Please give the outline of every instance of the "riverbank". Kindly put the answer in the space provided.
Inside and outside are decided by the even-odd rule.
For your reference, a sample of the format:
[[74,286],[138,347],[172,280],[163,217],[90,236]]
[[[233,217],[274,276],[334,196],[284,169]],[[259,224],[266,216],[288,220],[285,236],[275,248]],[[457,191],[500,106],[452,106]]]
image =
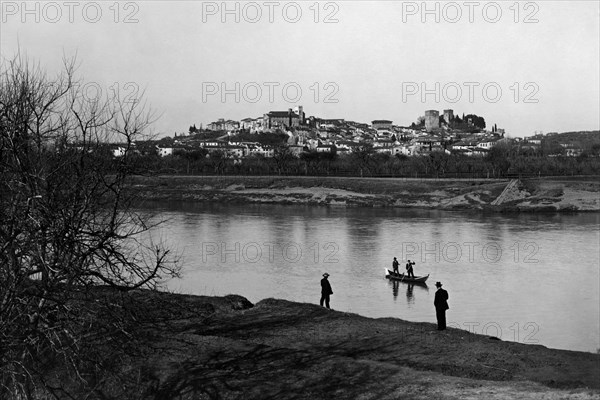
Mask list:
[[136,323],[137,328],[150,338],[145,344],[150,348],[137,358],[129,356],[118,372],[120,386],[112,386],[109,378],[96,388],[97,393],[107,391],[122,398],[167,399],[369,399],[543,399],[600,399],[600,354],[550,349],[543,346],[506,342],[456,329],[438,332],[433,323],[415,323],[393,318],[373,319],[323,308],[318,305],[268,299],[253,305],[241,296],[210,297],[146,292],[137,292],[132,295],[139,302],[146,304],[145,321],[156,321],[149,324]]
[[134,177],[130,183],[142,199],[206,202],[277,204],[297,204],[351,207],[394,207],[451,210],[476,210],[500,212],[559,212],[600,211],[600,182],[592,180],[542,179],[518,180],[472,180],[442,179],[380,178],[298,177],[207,176],[161,176],[157,177]]

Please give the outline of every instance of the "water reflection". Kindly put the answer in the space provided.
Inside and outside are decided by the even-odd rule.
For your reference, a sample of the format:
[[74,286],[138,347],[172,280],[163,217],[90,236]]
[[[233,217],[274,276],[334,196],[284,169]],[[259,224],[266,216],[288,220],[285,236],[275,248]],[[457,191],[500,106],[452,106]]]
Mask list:
[[410,284],[410,282],[407,286],[406,295],[407,299],[407,303],[410,304],[414,303],[414,299],[413,292],[414,284]]
[[414,291],[417,286],[417,291],[422,290],[428,293],[429,289],[426,283],[403,282],[396,280],[390,280],[388,284],[391,284],[392,288],[393,299],[396,301],[398,297],[401,285],[406,288],[406,295],[407,303],[409,307],[415,303],[415,295]]
[[[372,317],[396,317],[408,320],[434,322],[433,293],[425,286],[383,279],[383,266],[388,267],[394,256],[401,260],[416,260],[415,275],[430,275],[431,282],[442,281],[450,293],[451,308],[447,320],[463,327],[476,321],[481,328],[492,322],[502,328],[505,340],[534,340],[551,347],[594,351],[600,347],[600,281],[599,270],[600,214],[548,215],[508,215],[397,209],[348,209],[342,208],[246,205],[242,206],[212,205],[193,203],[161,203],[154,206],[160,217],[171,219],[162,234],[182,250],[187,266],[183,279],[172,282],[171,288],[188,293],[221,295],[239,293],[254,303],[270,296],[314,303],[319,297],[318,279],[325,270],[335,277],[334,298],[341,311],[350,311]],[[520,328],[534,322],[540,329],[532,336]],[[257,248],[263,257],[254,257]],[[389,285],[394,296],[389,298]]]
[[391,281],[392,287],[393,296],[394,300],[396,300],[398,296],[399,288],[399,282],[397,281]]

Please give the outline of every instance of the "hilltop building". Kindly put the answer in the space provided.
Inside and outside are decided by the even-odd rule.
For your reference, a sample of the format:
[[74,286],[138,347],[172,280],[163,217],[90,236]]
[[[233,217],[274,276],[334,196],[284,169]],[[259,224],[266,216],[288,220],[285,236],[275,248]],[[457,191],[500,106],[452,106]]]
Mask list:
[[261,130],[263,121],[263,117],[260,117],[256,118],[246,118],[241,120],[240,123],[240,128],[243,129],[250,130],[248,131],[255,132]]
[[377,130],[382,129],[386,129],[391,130],[393,121],[387,120],[375,120],[373,121],[372,122],[372,127]]
[[446,124],[450,125],[454,117],[452,109],[448,109],[443,111],[443,117]]
[[278,128],[290,128],[299,126],[304,124],[305,118],[305,114],[302,106],[299,105],[297,114],[290,108],[286,111],[271,111],[263,116],[263,126],[267,129]]
[[439,111],[435,110],[428,110],[426,111],[425,112],[425,128],[427,132],[431,132],[435,129],[439,129]]
[[207,130],[216,131],[229,131],[239,129],[240,124],[236,121],[230,120],[225,120],[222,118],[215,122],[211,122],[211,123],[207,125]]

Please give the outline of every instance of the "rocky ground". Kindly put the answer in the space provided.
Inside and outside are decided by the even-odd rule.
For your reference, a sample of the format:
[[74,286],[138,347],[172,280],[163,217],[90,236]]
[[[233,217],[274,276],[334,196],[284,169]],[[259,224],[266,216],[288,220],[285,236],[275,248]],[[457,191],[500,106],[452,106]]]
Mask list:
[[131,182],[133,186],[143,199],[244,203],[299,204],[353,207],[396,207],[450,210],[472,209],[505,212],[555,212],[600,211],[600,182],[592,180],[573,179],[569,180],[545,179],[536,179],[524,181],[494,180],[466,180],[383,178],[296,177],[154,177],[150,178],[138,177]]

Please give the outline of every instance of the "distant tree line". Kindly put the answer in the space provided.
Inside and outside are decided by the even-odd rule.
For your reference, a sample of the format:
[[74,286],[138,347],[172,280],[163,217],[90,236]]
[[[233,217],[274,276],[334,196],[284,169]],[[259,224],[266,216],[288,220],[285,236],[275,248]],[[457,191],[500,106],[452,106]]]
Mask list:
[[449,177],[496,178],[518,175],[530,176],[579,175],[593,175],[600,174],[600,158],[597,152],[585,152],[578,157],[554,156],[540,154],[520,153],[515,148],[499,145],[493,147],[485,157],[477,157],[437,152],[418,156],[392,155],[375,152],[371,145],[366,144],[356,148],[351,154],[340,154],[336,151],[328,152],[305,151],[299,156],[294,155],[288,147],[283,145],[275,146],[274,157],[250,156],[240,159],[233,158],[222,152],[213,152],[209,155],[204,149],[187,152],[176,152],[171,156],[145,155],[136,157],[136,170],[145,170],[152,173],[198,175],[289,175],[389,177]]

